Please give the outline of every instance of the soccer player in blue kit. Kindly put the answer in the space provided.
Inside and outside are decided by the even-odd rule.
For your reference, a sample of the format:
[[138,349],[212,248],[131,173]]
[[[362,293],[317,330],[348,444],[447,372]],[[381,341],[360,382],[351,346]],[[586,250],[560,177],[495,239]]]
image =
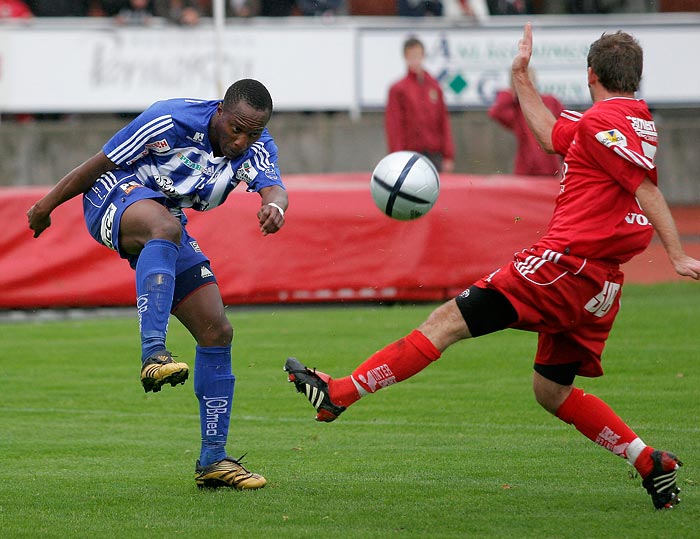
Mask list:
[[259,81],[243,78],[229,87],[223,100],[172,99],[156,102],[110,139],[99,152],[68,173],[26,213],[35,238],[51,225],[50,213],[61,204],[82,193],[85,221],[92,237],[115,251],[135,269],[137,304],[142,350],[141,381],[145,391],[158,392],[164,384],[182,385],[189,376],[189,365],[173,359],[165,344],[170,313],[177,317],[195,339],[194,390],[199,402],[202,446],[195,470],[195,482],[200,488],[225,486],[239,490],[263,488],[266,482],[265,478],[246,469],[239,460],[228,456],[226,448],[235,380],[231,366],[232,326],[227,318],[217,282],[208,261],[195,239],[188,234],[183,208],[203,211],[220,205],[240,182],[262,197],[257,217],[262,235],[275,233],[283,226],[288,200],[277,163],[277,147],[266,127],[272,115],[273,103],[267,88]]

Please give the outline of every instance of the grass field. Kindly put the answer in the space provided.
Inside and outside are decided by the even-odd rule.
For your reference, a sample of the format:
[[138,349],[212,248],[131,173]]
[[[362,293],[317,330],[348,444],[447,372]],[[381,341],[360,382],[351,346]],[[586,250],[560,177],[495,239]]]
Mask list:
[[[334,375],[347,374],[360,360],[418,325],[434,305],[405,306],[230,309],[235,328],[234,371],[238,379],[229,451],[268,478],[268,487],[254,492],[198,491],[192,476],[199,446],[197,406],[191,383],[145,395],[139,384],[137,325],[135,317],[0,324],[0,537],[9,538],[243,537],[248,538],[602,538],[700,537],[700,473],[700,370],[697,322],[700,308],[700,284],[626,287],[621,312],[603,358],[607,376],[595,380],[579,379],[581,387],[607,400],[649,444],[677,452],[686,463],[679,475],[683,503],[674,511],[655,512],[639,480],[628,477],[631,467],[546,413],[534,401],[530,388],[531,362],[537,339],[533,334],[510,331],[455,345],[433,366],[408,381],[362,400],[331,425],[315,423],[311,407],[287,382],[281,367],[289,354]],[[191,362],[192,340],[179,323],[173,320],[168,346],[181,358]]]

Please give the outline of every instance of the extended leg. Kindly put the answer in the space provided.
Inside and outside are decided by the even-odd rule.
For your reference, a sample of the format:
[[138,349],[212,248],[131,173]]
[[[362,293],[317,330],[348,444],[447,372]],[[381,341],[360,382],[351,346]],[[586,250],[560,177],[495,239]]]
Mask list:
[[199,401],[201,440],[200,457],[196,465],[196,482],[199,487],[212,487],[225,486],[237,489],[254,489],[264,487],[267,481],[261,476],[248,471],[239,461],[227,456],[226,446],[228,437],[235,381],[232,371],[231,348],[233,330],[225,313],[218,286],[212,283],[196,290],[179,305],[174,314],[192,334],[197,342],[194,375],[195,393]]

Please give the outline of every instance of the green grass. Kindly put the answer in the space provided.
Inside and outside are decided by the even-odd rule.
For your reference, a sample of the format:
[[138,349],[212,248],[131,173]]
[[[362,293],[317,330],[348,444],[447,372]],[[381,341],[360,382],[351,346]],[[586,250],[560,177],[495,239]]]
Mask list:
[[[245,462],[270,480],[265,490],[251,492],[198,491],[192,479],[199,446],[197,406],[191,384],[144,395],[139,383],[137,324],[135,317],[0,324],[0,537],[13,538],[243,537],[248,538],[542,538],[659,537],[690,538],[699,537],[700,383],[697,322],[700,303],[700,285],[688,283],[626,288],[621,312],[603,358],[607,375],[597,380],[580,379],[580,386],[608,401],[649,444],[676,451],[687,463],[679,475],[683,504],[673,511],[655,512],[638,479],[628,478],[629,466],[549,415],[535,404],[530,387],[532,358],[536,343],[535,334],[510,331],[455,345],[437,363],[410,380],[362,400],[331,425],[313,422],[313,410],[286,380],[281,366],[288,354],[336,375],[344,375],[379,347],[404,335],[423,320],[434,305],[405,306],[230,309],[235,329],[234,371],[238,379],[229,448],[234,457],[248,451]],[[191,362],[192,340],[179,323],[173,320],[168,346],[183,359]]]

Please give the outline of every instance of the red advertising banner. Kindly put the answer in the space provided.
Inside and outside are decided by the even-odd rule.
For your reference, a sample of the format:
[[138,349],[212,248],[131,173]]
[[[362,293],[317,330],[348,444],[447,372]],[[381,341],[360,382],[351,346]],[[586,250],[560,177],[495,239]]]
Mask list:
[[[226,304],[385,301],[436,301],[450,298],[509,260],[514,252],[529,246],[545,231],[559,187],[558,179],[491,176],[443,175],[439,200],[427,215],[411,222],[394,221],[381,213],[371,199],[367,174],[298,175],[285,177],[290,199],[285,226],[278,234],[262,237],[255,217],[261,201],[256,193],[234,192],[224,205],[204,213],[190,211],[188,229],[210,259]],[[27,226],[26,210],[49,188],[0,189],[0,309],[118,306],[135,304],[134,274],[127,262],[89,236],[82,217],[82,201],[75,198],[57,209],[52,216],[52,226],[35,240]],[[660,245],[652,245],[630,272],[641,283],[675,278]],[[699,212],[693,209],[687,217],[697,225]]]

